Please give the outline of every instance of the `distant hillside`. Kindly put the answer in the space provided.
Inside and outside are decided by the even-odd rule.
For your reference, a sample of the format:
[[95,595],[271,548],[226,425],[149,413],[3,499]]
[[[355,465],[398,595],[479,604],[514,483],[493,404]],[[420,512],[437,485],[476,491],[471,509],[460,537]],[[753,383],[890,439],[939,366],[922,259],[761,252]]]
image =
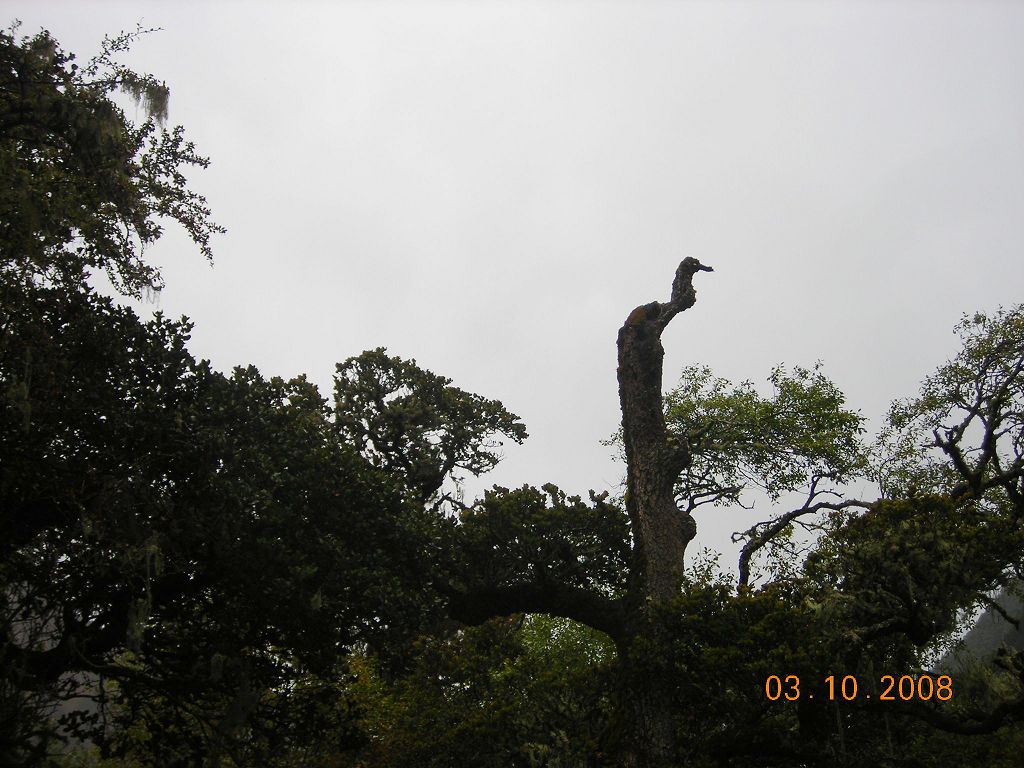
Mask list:
[[967,632],[959,649],[952,651],[941,660],[939,667],[954,668],[960,667],[958,656],[963,655],[965,651],[976,658],[991,658],[1002,645],[1018,650],[1024,650],[1024,603],[1019,596],[1005,590],[994,600],[1010,617],[1018,621],[1017,627],[996,610],[990,607],[979,618],[972,629]]

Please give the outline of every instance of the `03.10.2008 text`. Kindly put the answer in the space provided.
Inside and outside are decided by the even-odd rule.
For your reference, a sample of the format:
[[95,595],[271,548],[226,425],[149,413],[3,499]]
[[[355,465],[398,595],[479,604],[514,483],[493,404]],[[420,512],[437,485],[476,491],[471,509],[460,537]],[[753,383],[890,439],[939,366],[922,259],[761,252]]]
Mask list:
[[882,675],[877,686],[870,692],[863,692],[857,678],[850,674],[840,678],[835,675],[828,675],[817,689],[805,692],[801,691],[801,678],[796,675],[769,675],[765,682],[765,697],[772,701],[795,701],[805,696],[809,698],[823,697],[831,701],[839,700],[852,701],[859,697],[884,701],[908,701],[912,700],[927,701],[933,698],[943,702],[952,699],[952,678],[948,675],[933,676],[928,674],[899,676]]

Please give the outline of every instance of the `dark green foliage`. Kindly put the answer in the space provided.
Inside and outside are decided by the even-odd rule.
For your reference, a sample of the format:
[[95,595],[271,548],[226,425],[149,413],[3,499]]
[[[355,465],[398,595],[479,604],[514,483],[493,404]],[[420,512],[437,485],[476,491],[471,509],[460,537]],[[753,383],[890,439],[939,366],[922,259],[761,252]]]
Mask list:
[[512,491],[498,487],[486,493],[480,504],[461,513],[458,531],[458,556],[463,559],[462,573],[477,582],[494,587],[507,586],[523,580],[534,580],[591,589],[612,596],[624,593],[629,553],[628,520],[621,509],[608,501],[607,495],[592,495],[589,505],[576,496],[569,497],[549,483],[541,490],[527,486]]
[[345,440],[357,446],[372,463],[390,473],[401,476],[413,497],[422,505],[432,501],[437,509],[445,502],[459,506],[459,496],[440,492],[447,479],[458,483],[462,471],[478,476],[494,467],[500,459],[498,435],[520,444],[527,436],[525,426],[499,403],[451,386],[451,380],[418,367],[415,362],[387,356],[382,347],[338,363],[335,384],[336,427]]
[[834,606],[836,622],[852,635],[864,640],[874,635],[900,633],[919,646],[955,628],[958,611],[973,604],[980,596],[1001,586],[1009,569],[1024,566],[1024,530],[1011,518],[990,514],[974,503],[958,504],[945,497],[926,496],[878,502],[865,514],[846,521],[836,521],[834,529],[807,560],[807,572],[815,582],[837,591],[844,598]]
[[406,675],[388,685],[380,676],[369,658],[359,663],[356,696],[366,709],[362,727],[374,736],[369,745],[352,756],[344,765],[437,767],[459,765],[536,768],[541,766],[612,765],[601,742],[607,733],[614,652],[607,640],[582,625],[538,615],[495,620],[460,632],[449,639],[425,639],[419,643],[414,664]]
[[816,634],[813,614],[802,601],[798,587],[775,585],[756,592],[746,591],[737,596],[727,582],[718,578],[687,582],[685,594],[658,614],[662,634],[644,639],[646,658],[662,660],[664,677],[674,681],[681,741],[706,765],[767,765],[812,755],[815,745],[799,735],[799,722],[795,712],[768,701],[764,695],[764,681],[771,674],[794,674],[810,681],[826,667],[821,647],[813,641]]
[[151,729],[147,745],[168,754],[229,747],[244,723],[257,728],[269,691],[276,707],[288,698],[280,691],[308,672],[337,675],[344,656],[356,644],[397,642],[420,626],[431,603],[418,592],[425,580],[420,549],[424,512],[403,505],[397,488],[339,440],[325,403],[306,380],[265,380],[251,366],[224,377],[186,352],[189,326],[158,317],[146,325],[105,299],[63,288],[12,291],[10,339],[0,367],[0,386],[5,394],[0,429],[0,500],[4,533],[1,567],[6,631],[16,633],[4,647],[7,686],[53,690],[64,673],[79,670],[118,681],[117,698],[134,719],[169,718],[181,727]]
[[[168,88],[150,75],[140,75],[117,63],[116,56],[126,50],[141,31],[105,40],[102,53],[82,68],[44,31],[30,38],[16,38],[16,26],[0,34],[0,178],[0,273],[6,283],[42,279],[73,284],[94,269],[104,269],[116,286],[132,297],[161,285],[159,271],[141,258],[145,247],[162,234],[161,219],[173,219],[183,226],[208,259],[211,255],[209,237],[224,230],[212,222],[205,198],[187,189],[182,168],[209,164],[184,137],[183,128],[164,129],[160,124],[166,116]],[[141,102],[150,116],[142,125],[133,125],[111,97],[120,90]]]

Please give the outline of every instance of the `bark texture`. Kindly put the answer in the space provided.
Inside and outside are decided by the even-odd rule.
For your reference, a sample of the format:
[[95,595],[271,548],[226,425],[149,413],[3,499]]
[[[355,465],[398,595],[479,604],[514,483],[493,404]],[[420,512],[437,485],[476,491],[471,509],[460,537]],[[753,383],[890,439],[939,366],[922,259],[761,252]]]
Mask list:
[[683,556],[687,545],[695,536],[696,526],[692,516],[677,509],[673,493],[674,482],[691,460],[687,446],[670,439],[665,424],[662,399],[663,357],[662,332],[677,314],[693,306],[697,297],[691,281],[698,271],[713,271],[692,257],[686,257],[677,268],[670,301],[641,305],[631,312],[618,334],[618,378],[627,473],[626,505],[634,538],[633,572],[644,597],[660,603],[676,595],[683,575]]
[[[634,536],[630,592],[632,635],[637,639],[658,632],[649,609],[678,595],[684,571],[684,551],[697,532],[693,516],[677,507],[673,492],[675,481],[692,459],[686,445],[673,440],[666,429],[662,397],[664,348],[660,336],[671,320],[696,302],[692,279],[698,271],[712,271],[690,256],[677,267],[670,300],[639,306],[631,312],[618,334],[618,378],[627,473],[626,506]],[[622,759],[629,768],[666,768],[679,762],[673,710],[674,692],[657,663],[630,643],[619,645],[627,691],[624,709],[630,721],[632,749]]]

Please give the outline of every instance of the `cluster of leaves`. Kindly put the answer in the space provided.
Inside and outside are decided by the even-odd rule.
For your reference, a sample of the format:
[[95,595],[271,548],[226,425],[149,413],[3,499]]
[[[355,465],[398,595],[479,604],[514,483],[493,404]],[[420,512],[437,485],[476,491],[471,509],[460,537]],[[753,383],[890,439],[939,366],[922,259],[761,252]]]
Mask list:
[[698,765],[760,765],[773,760],[812,763],[812,754],[822,746],[801,735],[798,713],[771,703],[764,695],[765,679],[782,671],[810,680],[827,667],[815,619],[798,586],[777,584],[755,592],[748,589],[737,595],[729,582],[720,575],[688,580],[679,599],[661,609],[657,622],[662,632],[644,639],[643,657],[652,661],[647,668],[673,683],[681,740],[697,759]]
[[865,452],[860,440],[863,416],[844,408],[845,396],[816,366],[813,370],[797,367],[791,373],[778,366],[768,378],[773,390],[771,397],[762,397],[750,381],[736,385],[716,376],[705,365],[684,368],[679,385],[665,396],[666,424],[676,440],[687,446],[692,460],[676,482],[676,496],[682,508],[689,512],[703,504],[739,504],[743,491],[752,486],[777,501],[782,494],[804,489],[816,478],[828,478],[835,483],[847,482],[865,467]]
[[[433,603],[422,596],[424,514],[402,502],[400,489],[339,439],[325,402],[304,378],[266,380],[252,367],[223,376],[186,352],[189,324],[158,318],[143,324],[131,312],[95,295],[57,287],[7,291],[12,331],[0,362],[0,503],[3,507],[0,564],[6,685],[28,690],[66,687],[69,671],[117,679],[126,712],[158,706],[162,717],[182,724],[151,733],[153,748],[174,753],[164,741],[176,737],[191,741],[180,748],[191,754],[239,736],[241,724],[258,722],[266,691],[281,691],[305,673],[332,674],[355,645],[385,645],[416,632]],[[90,678],[62,694],[113,695],[94,689]],[[98,721],[79,724],[95,740],[105,739]]]
[[444,503],[461,507],[459,495],[441,491],[447,480],[458,484],[462,471],[478,476],[494,468],[501,458],[499,435],[520,444],[527,436],[525,426],[499,403],[451,386],[451,380],[418,367],[415,361],[386,356],[386,349],[378,348],[338,364],[335,385],[336,427],[345,440],[354,445],[376,466],[401,478],[419,504],[432,503],[437,509]]
[[607,494],[591,496],[589,505],[577,496],[569,496],[549,483],[541,489],[526,486],[512,491],[498,487],[486,492],[481,503],[461,513],[457,554],[463,563],[456,571],[482,585],[502,587],[524,582],[546,583],[586,588],[611,596],[624,594],[629,554],[628,519],[623,511],[608,500]]
[[581,624],[536,614],[493,620],[478,627],[464,629],[448,639],[425,638],[418,644],[415,661],[405,675],[388,681],[368,657],[355,664],[358,674],[355,697],[365,711],[359,724],[372,737],[366,747],[349,755],[354,766],[438,766],[463,765],[567,768],[571,766],[611,764],[602,760],[610,720],[615,650],[606,638]]
[[[115,61],[144,30],[105,39],[101,53],[82,68],[46,31],[18,40],[16,25],[0,34],[0,173],[5,181],[0,193],[0,269],[6,283],[44,279],[68,284],[79,282],[92,270],[104,270],[119,289],[132,296],[162,286],[159,271],[142,259],[144,248],[162,236],[161,219],[171,219],[182,225],[206,257],[211,258],[210,237],[224,229],[211,221],[206,199],[186,187],[183,167],[209,165],[185,137],[182,127],[162,128],[167,112],[168,87],[151,76],[138,74]],[[139,126],[132,123],[111,96],[120,91],[141,102],[150,117]]]
[[964,317],[956,329],[962,344],[960,352],[925,380],[918,397],[898,400],[891,409],[888,428],[880,435],[878,477],[886,495],[894,496],[925,492],[941,492],[954,497],[968,495],[991,509],[1002,509],[1018,517],[1024,515],[1024,492],[1020,486],[1024,471],[1024,304],[988,315],[980,313]]
[[881,500],[863,515],[839,522],[807,560],[806,572],[815,583],[832,588],[842,599],[834,606],[836,623],[861,641],[897,631],[920,647],[955,629],[958,613],[1005,583],[1007,571],[1024,565],[1024,531],[1013,519],[989,514],[976,502],[958,504],[944,496],[923,496],[897,500]]

